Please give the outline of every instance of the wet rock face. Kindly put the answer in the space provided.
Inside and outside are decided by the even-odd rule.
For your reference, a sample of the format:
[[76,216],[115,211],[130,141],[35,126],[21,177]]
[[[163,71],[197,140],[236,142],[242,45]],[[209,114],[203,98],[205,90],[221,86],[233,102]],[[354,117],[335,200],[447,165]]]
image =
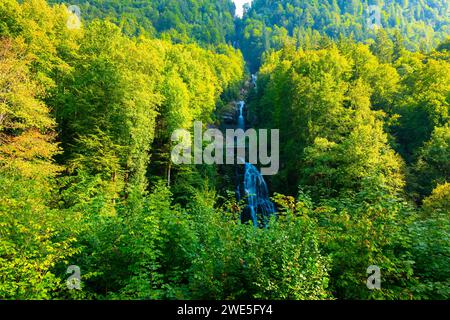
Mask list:
[[222,121],[227,124],[233,124],[234,122],[234,117],[231,115],[226,114],[222,116]]

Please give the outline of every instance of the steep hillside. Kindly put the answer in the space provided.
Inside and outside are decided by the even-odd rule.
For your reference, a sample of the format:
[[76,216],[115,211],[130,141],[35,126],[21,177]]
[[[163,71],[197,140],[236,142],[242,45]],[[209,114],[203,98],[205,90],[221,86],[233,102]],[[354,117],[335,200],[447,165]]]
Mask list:
[[75,0],[71,1],[51,0],[50,3],[62,3],[79,6],[81,10],[83,19],[90,20],[97,18],[103,19],[107,18],[113,22],[121,25],[126,34],[136,35],[141,33],[168,37],[176,41],[187,42],[191,38],[198,42],[216,44],[231,41],[234,36],[234,18],[235,6],[231,0],[111,0]]
[[[376,0],[327,0],[323,1],[313,0],[254,0],[252,6],[245,15],[243,21],[239,23],[239,29],[240,43],[246,59],[252,62],[252,67],[255,71],[260,65],[261,54],[265,51],[272,48],[279,49],[289,36],[302,47],[313,48],[321,41],[321,36],[325,35],[334,39],[342,37],[352,37],[359,42],[375,38],[377,31],[380,27],[393,37],[398,29],[404,40],[406,47],[411,50],[428,49],[434,48],[449,32],[450,18],[450,3],[446,0],[390,0],[386,1]],[[380,20],[376,21],[377,11],[380,15]]]

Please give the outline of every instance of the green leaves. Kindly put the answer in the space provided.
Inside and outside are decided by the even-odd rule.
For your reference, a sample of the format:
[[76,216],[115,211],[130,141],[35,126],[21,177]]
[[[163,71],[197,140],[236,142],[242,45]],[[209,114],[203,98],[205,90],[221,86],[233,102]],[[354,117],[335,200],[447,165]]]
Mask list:
[[422,210],[410,228],[411,237],[416,240],[412,243],[412,251],[416,261],[414,266],[415,272],[420,278],[420,280],[413,289],[417,298],[428,299],[447,299],[450,294],[449,285],[449,273],[448,266],[450,262],[450,225],[449,221],[450,213],[450,199],[449,184],[445,183],[436,187],[433,191],[431,196],[425,199]]
[[202,299],[310,299],[323,299],[328,297],[327,287],[328,277],[328,262],[319,251],[314,221],[304,215],[300,216],[288,209],[280,213],[280,219],[273,219],[266,229],[258,229],[251,225],[243,225],[235,220],[230,220],[227,214],[219,209],[211,207],[208,200],[199,194],[193,205],[192,212],[194,222],[193,226],[198,239],[197,256],[188,272],[193,275],[190,286],[195,298]]
[[[373,33],[364,27],[364,4],[360,1],[278,1],[274,8],[267,8],[271,1],[256,0],[243,20],[233,21],[231,0],[99,1],[82,2],[82,29],[68,30],[66,6],[49,6],[44,0],[0,2],[0,299],[14,299],[449,299],[449,130],[448,126],[449,86],[448,40],[431,53],[410,53],[405,48],[431,47],[442,34],[449,18],[442,16],[443,1],[437,0],[430,6],[411,0],[411,13],[404,13],[395,0],[385,8],[382,22],[386,28]],[[211,166],[173,166],[169,159],[172,132],[179,128],[191,128],[194,120],[219,126],[215,111],[228,104],[230,113],[243,85],[245,68],[242,53],[226,42],[242,48],[251,72],[256,71],[262,62],[257,87],[247,98],[256,127],[281,129],[281,173],[268,182],[274,194],[279,213],[264,229],[241,223],[239,217],[244,208],[231,195],[225,198],[215,194],[233,184],[232,174],[218,176],[219,168]],[[65,284],[68,265],[77,265],[81,271],[81,291],[69,291]],[[366,287],[367,269],[372,264],[381,268],[381,290],[371,291]],[[352,39],[368,40],[366,44],[354,43]],[[434,26],[423,26],[423,21],[432,21]],[[408,202],[412,197],[419,205]]]
[[[388,146],[388,137],[383,128],[384,113],[373,110],[372,103],[389,100],[395,92],[398,75],[392,67],[384,68],[364,45],[348,44],[339,50],[336,46],[323,50],[293,52],[286,50],[273,54],[261,70],[262,87],[259,99],[255,104],[257,112],[269,116],[259,119],[262,127],[284,128],[281,133],[284,143],[281,147],[282,171],[279,177],[274,177],[275,188],[283,192],[294,193],[297,185],[301,184],[310,190],[314,199],[333,196],[348,192],[361,190],[364,180],[378,181],[379,187],[388,188],[394,193],[400,191],[404,184],[402,159]],[[289,179],[293,187],[286,191],[285,180]]]
[[[295,43],[297,47],[309,50],[328,46],[330,39],[336,40],[346,38],[360,42],[372,43],[371,48],[382,63],[388,63],[397,58],[404,47],[415,51],[421,49],[429,51],[448,35],[449,18],[445,13],[446,4],[445,0],[433,0],[427,2],[426,9],[422,9],[423,1],[413,0],[408,4],[398,0],[387,3],[360,1],[318,1],[280,0],[276,4],[265,0],[254,0],[250,9],[243,19],[237,23],[241,46],[252,73],[256,72],[263,62],[262,57],[273,50],[280,50],[288,43]],[[370,29],[369,20],[368,5],[379,5],[382,15],[381,28]],[[401,42],[398,35],[402,36]]]
[[448,125],[441,127],[435,127],[430,140],[426,142],[422,148],[418,152],[417,162],[415,164],[413,168],[412,186],[413,190],[418,191],[420,195],[428,195],[439,184],[445,183],[450,180],[450,174],[449,170],[450,164],[450,129]]
[[[160,0],[146,1],[127,0],[118,2],[110,0],[102,1],[79,1],[75,0],[70,4],[75,4],[80,6],[83,18],[88,21],[100,18],[103,19],[107,18],[121,27],[122,31],[129,36],[138,36],[142,35],[151,36],[157,35],[173,42],[191,43],[193,38],[197,43],[210,44],[215,44],[225,43],[233,39],[234,33],[233,5],[231,0],[174,0],[164,1]],[[52,0],[51,3],[64,3],[64,1]]]
[[[330,273],[331,287],[338,297],[349,299],[409,299],[411,295],[413,280],[410,258],[408,233],[405,228],[410,208],[384,191],[368,190],[355,195],[322,201],[315,214],[319,222],[322,249],[332,257],[332,268]],[[381,292],[372,292],[366,288],[367,275],[365,271],[369,265],[376,265],[380,267],[382,274]]]
[[[389,64],[391,54],[383,58],[384,63],[371,53],[367,45],[355,44],[348,40],[321,50],[293,50],[289,48],[270,54],[260,72],[257,97],[252,106],[253,112],[259,115],[258,126],[281,128],[281,174],[271,178],[274,191],[294,195],[298,185],[303,199],[305,190],[311,199],[309,216],[318,219],[319,249],[331,259],[330,286],[335,297],[349,299],[399,299],[444,298],[448,295],[445,266],[448,235],[448,204],[446,183],[448,176],[447,78],[441,72],[447,68],[445,59],[436,60],[431,56],[402,52],[395,65]],[[367,289],[365,271],[369,265],[376,265],[382,269],[382,290],[373,292]],[[291,212],[297,211],[293,198],[277,196],[277,204]],[[407,199],[414,198],[420,199],[441,183],[430,198],[425,200],[422,209],[407,203]],[[395,152],[391,144],[404,155],[415,150],[416,162],[411,165]],[[420,147],[429,133],[432,138]],[[436,78],[428,76],[431,69],[435,72]],[[377,52],[382,56],[387,52]]]

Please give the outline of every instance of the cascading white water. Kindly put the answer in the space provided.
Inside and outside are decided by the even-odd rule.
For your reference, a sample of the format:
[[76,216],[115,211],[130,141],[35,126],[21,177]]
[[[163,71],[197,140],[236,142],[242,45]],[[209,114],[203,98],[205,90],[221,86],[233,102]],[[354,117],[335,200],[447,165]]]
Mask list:
[[239,101],[239,112],[237,124],[237,128],[240,129],[245,130],[245,122],[243,114],[243,110],[245,106],[245,105],[244,101]]
[[257,91],[257,79],[258,79],[256,74],[252,74],[251,77],[252,81],[251,79],[252,84],[254,87],[255,91]]
[[250,163],[246,163],[245,165],[244,188],[246,195],[247,202],[251,217],[254,226],[258,226],[258,219],[262,220],[261,221],[260,225],[266,225],[271,215],[275,213],[276,211],[274,204],[269,200],[269,195],[267,185],[263,177],[260,173],[258,169]]
[[[241,163],[245,163],[243,187],[244,187],[244,194],[240,194],[238,185],[238,199],[245,197],[247,202],[247,206],[244,211],[248,212],[255,228],[260,225],[266,226],[269,219],[276,211],[274,204],[270,201],[268,189],[266,182],[258,169],[254,165],[247,163],[243,159]],[[244,110],[245,104],[243,100],[238,102],[239,111],[237,125],[238,129],[242,129],[245,130],[245,125]]]

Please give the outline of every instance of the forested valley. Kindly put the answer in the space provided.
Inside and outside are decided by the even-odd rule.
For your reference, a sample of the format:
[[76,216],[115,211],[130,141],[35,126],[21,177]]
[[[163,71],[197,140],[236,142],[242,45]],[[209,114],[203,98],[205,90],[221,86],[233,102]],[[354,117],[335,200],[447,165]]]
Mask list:
[[[446,0],[351,0],[254,0],[241,18],[235,17],[235,6],[231,0],[74,0],[70,2],[51,0],[1,0],[0,5],[0,300],[53,299],[111,300],[148,299],[262,299],[287,300],[358,299],[450,299],[450,135],[449,116],[450,94],[450,3]],[[263,227],[241,220],[248,203],[236,196],[236,171],[233,166],[200,164],[178,165],[171,163],[172,134],[176,129],[194,130],[194,121],[202,121],[205,128],[223,128],[230,114],[235,117],[237,101],[246,101],[244,116],[248,128],[280,130],[280,171],[265,178],[276,212]],[[367,285],[367,267],[376,266],[381,270],[381,288],[370,290]],[[367,7],[376,5],[381,8],[380,27],[369,27]],[[78,268],[81,280],[75,290],[67,284],[69,266]],[[79,6],[82,25],[71,27],[69,5]]]

